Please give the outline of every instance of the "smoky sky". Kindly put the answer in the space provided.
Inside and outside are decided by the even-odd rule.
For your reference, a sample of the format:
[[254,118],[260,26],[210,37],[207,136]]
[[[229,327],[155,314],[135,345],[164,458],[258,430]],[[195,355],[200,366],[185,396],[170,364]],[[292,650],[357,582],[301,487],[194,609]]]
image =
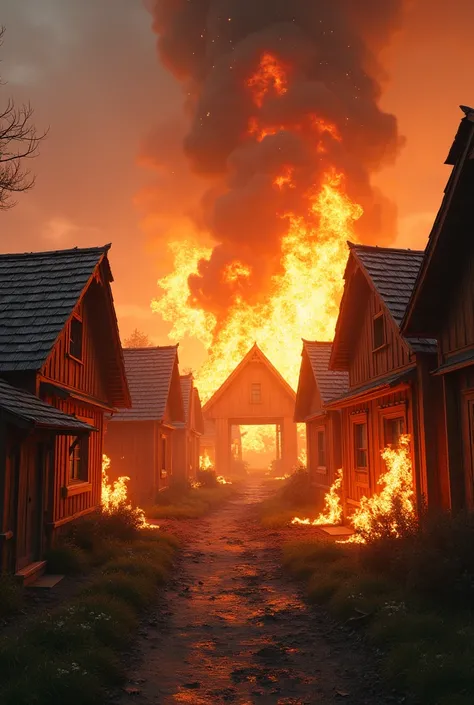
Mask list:
[[[370,184],[373,173],[394,161],[402,145],[395,116],[382,111],[379,105],[384,74],[377,57],[402,22],[403,0],[335,0],[295,0],[156,0],[152,8],[160,60],[182,84],[190,127],[182,145],[191,169],[196,173],[213,181],[201,202],[202,224],[217,241],[210,263],[201,263],[200,274],[189,281],[196,300],[212,309],[225,308],[232,294],[231,285],[222,282],[222,269],[235,258],[254,267],[247,294],[249,298],[262,294],[278,263],[279,242],[288,225],[280,214],[290,211],[304,215],[308,190],[318,185],[330,166],[346,174],[348,195],[364,207],[364,215],[358,223],[358,236],[366,242],[388,242],[395,236],[395,206]],[[265,52],[277,58],[289,77],[285,95],[268,95],[257,108],[247,81],[254,74]],[[325,139],[325,154],[316,148],[312,118],[336,124],[341,140]],[[259,142],[248,136],[248,125],[253,118],[262,126],[277,126],[276,131]],[[274,180],[289,165],[293,169],[296,188],[279,190],[274,188]]]

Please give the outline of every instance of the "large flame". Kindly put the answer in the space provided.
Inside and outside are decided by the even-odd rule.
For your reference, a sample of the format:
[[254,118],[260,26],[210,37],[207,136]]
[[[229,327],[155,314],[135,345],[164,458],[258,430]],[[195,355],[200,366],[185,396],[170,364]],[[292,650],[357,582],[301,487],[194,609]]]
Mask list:
[[302,519],[298,517],[294,517],[290,523],[294,525],[319,526],[337,525],[341,523],[343,515],[343,508],[340,495],[343,477],[343,472],[341,468],[337,474],[335,481],[328,492],[325,496],[325,505],[322,513],[316,519],[312,520],[308,518]]
[[390,445],[382,451],[382,457],[386,464],[388,470],[379,478],[378,483],[382,488],[381,492],[361,499],[360,506],[352,516],[350,520],[356,533],[348,541],[354,543],[366,543],[366,537],[374,538],[386,532],[397,538],[401,535],[403,528],[402,524],[409,524],[416,516],[414,497],[412,463],[410,451],[410,435],[404,435],[399,438],[398,446],[393,449]]
[[213,469],[213,463],[209,455],[207,450],[204,450],[203,454],[200,456],[199,460],[199,464],[200,470],[204,471],[208,471]]
[[131,479],[127,476],[120,477],[115,481],[110,483],[108,473],[111,463],[110,459],[105,453],[102,457],[102,472],[101,503],[102,511],[106,514],[112,514],[123,508],[127,509],[135,514],[139,528],[160,528],[155,524],[149,524],[146,519],[144,511],[140,507],[133,508],[128,498],[127,483]]
[[[342,140],[338,127],[320,116],[311,113],[302,116],[299,124],[269,124],[264,105],[267,100],[279,100],[288,93],[290,80],[289,67],[283,65],[276,56],[267,51],[262,54],[255,72],[245,80],[254,108],[244,139],[258,143],[283,130],[311,135],[314,148],[324,166],[313,188],[301,195],[306,206],[299,212],[286,212],[279,215],[287,224],[286,232],[281,239],[279,272],[273,276],[264,302],[250,303],[244,299],[242,285],[252,277],[252,267],[236,259],[226,266],[221,274],[222,280],[232,286],[232,299],[225,316],[218,319],[214,313],[198,307],[192,296],[188,283],[189,276],[199,274],[199,261],[209,261],[212,250],[188,239],[171,243],[169,247],[174,257],[174,272],[158,281],[163,294],[152,302],[152,309],[173,325],[168,337],[176,343],[186,336],[199,340],[208,351],[208,359],[196,374],[196,382],[205,403],[232,372],[255,341],[291,386],[296,389],[300,363],[301,337],[329,342],[333,337],[343,285],[343,276],[347,255],[347,240],[357,240],[353,226],[362,214],[362,208],[348,197],[345,187],[345,174],[330,163],[328,156],[331,147]],[[243,450],[271,449],[275,442],[274,430],[255,427],[242,438]],[[294,164],[284,164],[274,179],[273,187],[282,194],[297,187]]]

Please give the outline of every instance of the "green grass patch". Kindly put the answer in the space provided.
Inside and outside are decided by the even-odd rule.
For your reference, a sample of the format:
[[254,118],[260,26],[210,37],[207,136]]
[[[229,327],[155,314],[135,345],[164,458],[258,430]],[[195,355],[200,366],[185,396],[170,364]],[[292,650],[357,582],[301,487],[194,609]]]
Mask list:
[[[391,544],[393,551],[383,557],[380,547],[339,544],[316,537],[311,540],[291,542],[283,547],[282,561],[285,569],[297,578],[305,581],[309,601],[325,605],[337,618],[355,625],[362,615],[369,615],[360,622],[370,639],[385,655],[384,665],[386,678],[393,687],[407,694],[407,701],[423,705],[466,705],[474,700],[474,614],[462,603],[453,598],[450,605],[446,606],[445,591],[438,585],[435,595],[443,595],[442,599],[427,599],[425,587],[418,568],[413,566],[413,555],[419,555],[420,545],[415,551],[410,543]],[[452,565],[456,559],[451,555],[448,559]],[[432,575],[437,566],[432,566],[430,570]],[[423,589],[414,588],[421,584]],[[413,579],[414,570],[417,580]]]
[[96,705],[104,703],[104,689],[119,685],[125,678],[124,666],[119,657],[120,652],[129,645],[136,631],[140,613],[151,606],[158,596],[160,588],[170,574],[178,545],[177,540],[156,530],[140,530],[131,540],[128,531],[118,533],[127,538],[101,533],[101,521],[84,524],[50,552],[53,568],[72,574],[85,571],[98,562],[103,563],[98,571],[74,599],[44,616],[30,620],[16,636],[0,638],[0,702],[4,705]]
[[203,516],[223,504],[235,495],[236,489],[234,485],[219,485],[215,487],[204,487],[193,489],[172,489],[163,491],[158,495],[156,504],[146,510],[146,515],[148,519],[195,519]]

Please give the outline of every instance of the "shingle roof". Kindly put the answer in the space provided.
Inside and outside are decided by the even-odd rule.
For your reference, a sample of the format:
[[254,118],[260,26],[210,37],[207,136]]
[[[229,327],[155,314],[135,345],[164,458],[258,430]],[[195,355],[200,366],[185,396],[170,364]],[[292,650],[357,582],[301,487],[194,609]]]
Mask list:
[[0,409],[12,415],[18,419],[39,428],[43,428],[74,433],[87,431],[91,431],[92,427],[42,401],[35,396],[25,391],[14,387],[0,379]]
[[177,346],[165,346],[161,347],[137,348],[123,349],[125,368],[132,401],[132,408],[120,410],[117,414],[113,416],[112,421],[137,420],[163,420],[166,410],[173,372],[177,359]]
[[25,371],[39,370],[46,360],[57,338],[67,322],[95,268],[110,246],[104,247],[21,254],[0,254],[0,372]]
[[309,358],[313,372],[321,397],[323,404],[327,404],[335,398],[344,395],[349,389],[349,376],[348,372],[342,371],[335,371],[329,370],[329,364],[332,348],[332,343],[324,342],[315,342],[303,340],[303,346]]
[[410,379],[416,372],[416,366],[410,366],[410,367],[382,378],[378,378],[372,379],[364,385],[351,389],[345,394],[332,400],[329,404],[329,408],[337,408],[343,403],[357,398],[367,393],[380,389],[389,388],[395,386],[401,382]]
[[[424,252],[404,249],[382,248],[350,244],[351,249],[365,270],[396,324],[399,328],[405,314],[424,256]],[[415,351],[435,352],[437,347],[436,341],[432,339],[416,338],[410,338],[406,340]]]

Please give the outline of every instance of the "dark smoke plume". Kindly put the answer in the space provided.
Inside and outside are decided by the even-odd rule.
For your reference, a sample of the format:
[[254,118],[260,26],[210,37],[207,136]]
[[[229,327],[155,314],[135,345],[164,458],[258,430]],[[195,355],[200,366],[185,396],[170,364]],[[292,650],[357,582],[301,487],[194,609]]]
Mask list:
[[[401,22],[404,0],[155,0],[152,9],[161,60],[183,85],[191,124],[183,147],[194,172],[212,178],[212,186],[202,201],[204,224],[218,243],[209,263],[202,263],[200,275],[190,282],[193,293],[199,303],[217,311],[232,297],[231,285],[222,282],[222,268],[235,259],[254,266],[246,296],[263,295],[268,278],[278,267],[279,241],[289,225],[280,215],[290,210],[303,215],[308,206],[304,196],[315,187],[330,164],[346,172],[348,195],[364,207],[364,215],[358,223],[358,235],[365,241],[387,242],[394,234],[394,206],[370,186],[371,173],[394,160],[402,143],[394,116],[383,112],[378,105],[384,76],[377,57]],[[288,85],[285,95],[268,94],[258,109],[247,84],[265,52],[275,55],[288,72]],[[316,150],[311,116],[337,125],[342,141],[322,137],[328,151]],[[277,126],[278,131],[259,142],[247,135],[250,121],[256,117],[262,125]],[[275,189],[274,180],[289,165],[294,169],[295,189]]]

